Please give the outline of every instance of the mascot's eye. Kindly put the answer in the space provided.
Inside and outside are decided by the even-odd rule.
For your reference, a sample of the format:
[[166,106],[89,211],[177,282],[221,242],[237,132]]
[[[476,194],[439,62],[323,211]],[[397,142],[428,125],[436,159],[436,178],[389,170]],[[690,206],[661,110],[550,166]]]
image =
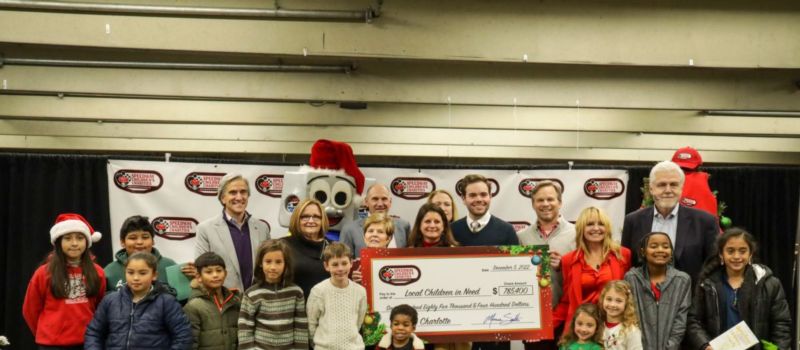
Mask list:
[[348,196],[346,193],[342,192],[338,192],[334,194],[334,203],[340,206],[347,202]]
[[330,185],[326,179],[322,178],[309,182],[309,193],[311,197],[319,201],[324,206],[328,204],[327,202],[329,199],[329,193],[331,193],[331,189]]
[[319,201],[319,202],[324,203],[327,201],[327,195],[325,192],[321,191],[318,191],[314,193],[314,198]]
[[338,181],[332,186],[333,200],[333,205],[339,208],[344,208],[350,205],[352,199],[352,195],[354,188],[349,182],[345,181]]

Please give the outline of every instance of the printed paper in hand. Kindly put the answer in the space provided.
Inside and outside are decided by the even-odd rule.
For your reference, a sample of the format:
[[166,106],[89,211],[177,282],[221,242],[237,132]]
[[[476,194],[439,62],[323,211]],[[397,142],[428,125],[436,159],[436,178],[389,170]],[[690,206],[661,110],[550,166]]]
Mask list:
[[711,341],[709,344],[714,350],[745,350],[758,343],[758,339],[744,321],[741,322]]

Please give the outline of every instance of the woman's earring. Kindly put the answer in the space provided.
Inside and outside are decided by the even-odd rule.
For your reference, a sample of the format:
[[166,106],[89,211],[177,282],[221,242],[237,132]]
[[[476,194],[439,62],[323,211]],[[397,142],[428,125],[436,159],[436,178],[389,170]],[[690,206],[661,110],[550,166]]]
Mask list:
[[724,266],[724,261],[722,260],[720,260],[720,266]]

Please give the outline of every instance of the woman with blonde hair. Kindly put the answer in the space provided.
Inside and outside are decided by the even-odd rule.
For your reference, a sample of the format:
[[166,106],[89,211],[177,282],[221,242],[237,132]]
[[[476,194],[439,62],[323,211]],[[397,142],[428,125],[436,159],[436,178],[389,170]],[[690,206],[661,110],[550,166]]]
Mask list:
[[553,314],[553,322],[556,327],[563,325],[566,320],[571,320],[574,312],[578,306],[584,303],[597,303],[603,288],[610,281],[623,279],[625,274],[631,268],[631,253],[629,249],[622,247],[616,242],[612,240],[612,226],[609,218],[601,209],[594,207],[588,207],[581,211],[575,224],[576,232],[576,249],[562,256],[563,294],[561,299]]
[[427,198],[427,203],[433,204],[437,206],[442,209],[445,213],[447,217],[447,222],[452,223],[458,216],[452,194],[445,190],[439,189],[431,192]]

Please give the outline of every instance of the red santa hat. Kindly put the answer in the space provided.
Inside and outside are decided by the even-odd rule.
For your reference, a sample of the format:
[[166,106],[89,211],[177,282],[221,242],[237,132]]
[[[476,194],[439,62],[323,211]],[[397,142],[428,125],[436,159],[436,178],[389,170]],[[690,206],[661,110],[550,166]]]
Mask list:
[[316,141],[312,147],[309,165],[314,168],[320,169],[343,170],[347,175],[352,176],[355,180],[357,193],[361,194],[364,188],[365,177],[359,168],[355,160],[352,149],[349,144],[343,142],[321,139]]
[[696,170],[703,163],[702,158],[697,150],[691,147],[687,146],[679,149],[675,152],[672,158],[672,162],[676,163],[678,165],[682,168],[688,170]]
[[54,244],[57,239],[62,236],[70,233],[77,232],[81,233],[87,238],[87,247],[91,247],[92,243],[100,240],[103,234],[96,232],[85,218],[79,214],[71,213],[63,213],[58,216],[55,223],[50,230],[51,243]]

